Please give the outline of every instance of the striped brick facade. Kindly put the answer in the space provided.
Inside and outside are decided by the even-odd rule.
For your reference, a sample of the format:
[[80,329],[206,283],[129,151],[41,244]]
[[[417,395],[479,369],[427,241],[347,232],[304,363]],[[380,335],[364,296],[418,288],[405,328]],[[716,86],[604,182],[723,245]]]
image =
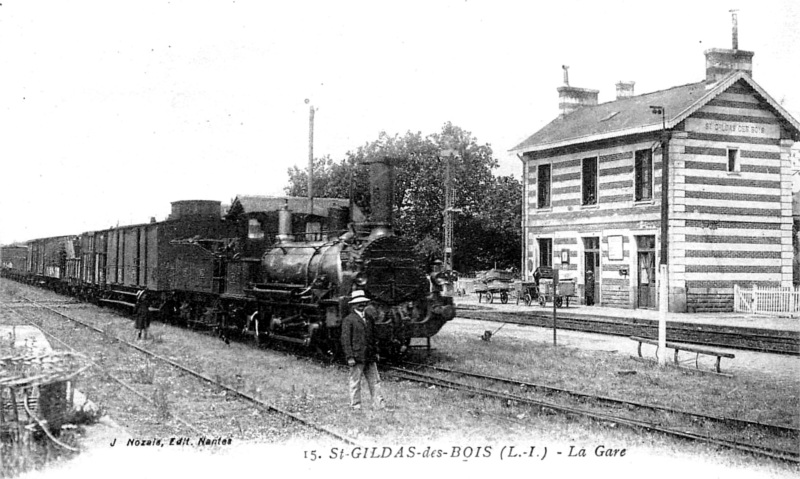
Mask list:
[[[634,307],[636,273],[632,259],[636,257],[635,235],[658,236],[660,216],[661,157],[657,150],[653,155],[654,189],[651,200],[634,201],[634,154],[636,150],[654,149],[658,142],[658,135],[651,134],[603,145],[582,145],[525,156],[526,197],[526,273],[531,274],[540,264],[539,239],[552,239],[553,247],[552,265],[560,270],[560,279],[575,280],[580,302],[584,302],[585,282],[585,238],[598,238],[600,249],[599,286],[599,304],[620,307]],[[596,205],[581,206],[581,159],[597,157],[598,200]],[[551,165],[551,208],[537,208],[537,167],[543,164]],[[609,259],[608,237],[622,236],[622,259]],[[569,251],[570,265],[561,265],[561,254],[564,249]],[[628,275],[621,275],[620,270],[627,271]]]
[[[739,79],[669,129],[670,180],[669,185],[669,299],[671,311],[732,311],[734,285],[792,286],[792,191],[790,155],[792,128],[748,81]],[[658,267],[661,236],[661,187],[662,157],[659,143],[661,131],[650,130],[522,153],[525,193],[524,222],[525,253],[523,270],[528,279],[541,264],[540,249],[541,239],[552,243],[552,265],[560,270],[560,277],[575,280],[581,304],[586,290],[586,245],[599,239],[600,261],[595,273],[595,304],[631,308],[657,306],[653,294],[657,291]],[[635,201],[634,155],[637,150],[652,150],[652,198]],[[582,205],[582,159],[597,157],[597,204]],[[550,165],[550,205],[538,207],[537,172],[541,165]]]
[[[685,292],[687,311],[733,310],[733,284],[745,286],[753,284],[788,287],[792,285],[792,178],[789,154],[792,142],[782,130],[780,119],[745,81],[739,81],[713,99],[684,121],[683,132],[673,138],[673,147],[670,222],[670,284],[672,292]],[[728,149],[739,149],[739,172],[728,172]]]

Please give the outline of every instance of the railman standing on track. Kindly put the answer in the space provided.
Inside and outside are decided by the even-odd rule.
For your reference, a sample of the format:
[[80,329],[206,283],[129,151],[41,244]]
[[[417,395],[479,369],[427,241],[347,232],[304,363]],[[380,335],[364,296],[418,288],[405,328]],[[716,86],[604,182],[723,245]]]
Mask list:
[[365,377],[373,401],[376,408],[384,408],[384,402],[381,392],[381,380],[377,367],[378,355],[377,338],[374,331],[374,318],[372,314],[368,314],[367,307],[370,301],[362,290],[354,290],[348,303],[354,310],[343,319],[341,339],[343,348],[347,362],[350,368],[349,381],[350,405],[352,409],[357,410],[361,409],[361,388],[362,376]]

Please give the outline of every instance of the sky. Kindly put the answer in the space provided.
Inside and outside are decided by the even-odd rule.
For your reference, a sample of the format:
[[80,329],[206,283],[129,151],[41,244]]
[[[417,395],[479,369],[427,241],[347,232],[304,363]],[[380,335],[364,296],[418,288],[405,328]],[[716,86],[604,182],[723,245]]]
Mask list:
[[308,164],[309,106],[315,107],[314,154],[338,160],[381,134],[438,133],[447,121],[471,132],[479,144],[490,144],[500,165],[495,174],[521,176],[521,162],[507,151],[557,116],[563,65],[569,65],[570,85],[600,90],[599,102],[614,100],[616,81],[634,81],[637,95],[703,80],[706,48],[731,48],[731,9],[738,9],[739,49],[754,51],[753,78],[796,118],[800,118],[800,1],[724,1],[498,1],[215,1],[1,0],[0,15],[0,244],[164,219],[173,200],[206,199],[228,203],[238,194],[281,195],[288,181],[287,169]]

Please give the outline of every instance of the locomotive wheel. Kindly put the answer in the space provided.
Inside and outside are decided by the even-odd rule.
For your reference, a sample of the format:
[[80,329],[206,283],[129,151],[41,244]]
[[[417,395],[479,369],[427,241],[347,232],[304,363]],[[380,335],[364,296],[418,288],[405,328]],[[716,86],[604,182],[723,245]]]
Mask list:
[[500,295],[500,299],[503,304],[507,304],[508,300],[508,293],[506,292],[501,292]]
[[538,300],[540,305],[540,306],[544,307],[546,304],[546,300],[544,296],[539,296]]
[[531,296],[531,295],[526,293],[523,299],[526,306],[530,306],[533,300]]

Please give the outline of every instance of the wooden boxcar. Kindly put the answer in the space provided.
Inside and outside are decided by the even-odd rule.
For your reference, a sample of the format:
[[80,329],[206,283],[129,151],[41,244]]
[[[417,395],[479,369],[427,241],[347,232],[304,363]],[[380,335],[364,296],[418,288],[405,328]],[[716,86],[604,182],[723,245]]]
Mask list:
[[165,221],[119,227],[87,234],[85,242],[91,244],[93,235],[94,247],[85,261],[95,262],[85,270],[96,269],[96,273],[87,272],[86,278],[102,291],[101,302],[120,303],[134,308],[145,290],[150,297],[146,304],[153,307],[166,301],[166,294],[177,291],[189,293],[213,294],[218,292],[220,280],[215,273],[215,259],[212,248],[207,247],[207,242],[222,242],[221,238],[230,236],[227,232],[230,227],[221,217],[219,201],[183,201],[173,203],[173,214]]
[[58,290],[62,290],[66,287],[68,278],[77,277],[79,269],[80,246],[79,237],[70,235],[36,239],[28,242],[27,271],[36,282],[48,284]]

